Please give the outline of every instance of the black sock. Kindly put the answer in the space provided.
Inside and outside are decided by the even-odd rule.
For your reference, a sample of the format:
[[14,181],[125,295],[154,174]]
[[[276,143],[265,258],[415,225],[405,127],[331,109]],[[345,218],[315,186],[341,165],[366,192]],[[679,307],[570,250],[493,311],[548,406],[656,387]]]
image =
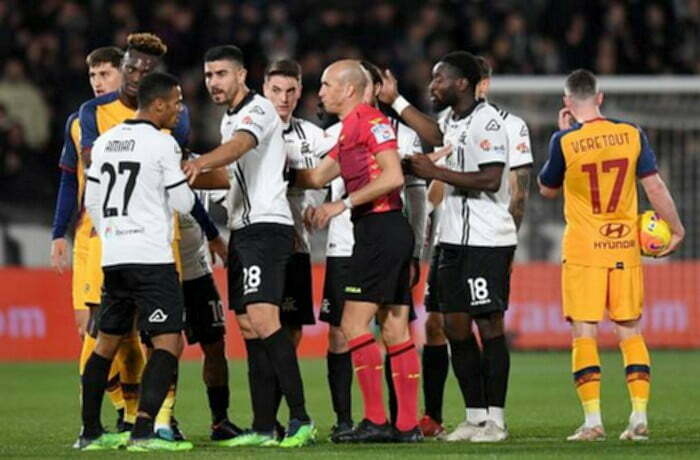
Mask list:
[[262,341],[264,345],[274,369],[282,392],[289,407],[290,419],[297,419],[304,422],[310,420],[305,408],[305,404],[302,379],[294,346],[287,333],[281,328]]
[[390,421],[392,425],[395,425],[397,417],[398,408],[397,403],[397,398],[394,386],[392,374],[391,364],[391,360],[388,352],[385,357],[384,366],[384,373],[387,386],[388,394],[388,401],[390,417]]
[[327,352],[327,376],[330,389],[333,408],[337,418],[337,423],[347,423],[352,425],[352,417],[351,396],[353,373],[352,361],[350,352],[340,353]]
[[93,352],[87,361],[81,378],[82,388],[82,407],[81,411],[83,427],[82,436],[90,439],[98,437],[103,431],[101,423],[101,408],[103,397],[107,384],[108,376],[112,361],[105,358]]
[[171,385],[175,382],[178,365],[178,358],[168,351],[161,349],[155,349],[148,360],[143,373],[141,387],[139,397],[139,404],[138,411],[147,413],[148,417],[138,416],[132,434],[132,438],[137,439],[148,437],[152,434],[153,428],[153,421],[163,402]]
[[450,340],[450,346],[453,370],[458,380],[465,404],[465,407],[472,408],[486,408],[487,406],[484,394],[484,385],[483,381],[481,352],[475,337],[472,337],[464,341]]
[[252,430],[260,432],[269,432],[273,431],[275,425],[274,394],[274,390],[276,383],[276,376],[267,352],[261,339],[246,339],[245,342],[247,353],[249,387],[253,412],[253,417]]
[[505,407],[510,365],[510,358],[507,343],[505,336],[500,336],[483,341],[483,370],[485,385],[487,406]]
[[207,394],[212,417],[212,421],[214,425],[218,424],[228,418],[227,413],[230,400],[230,393],[228,385],[219,386],[207,387]]
[[276,379],[275,381],[273,401],[273,405],[275,416],[277,417],[279,409],[283,396],[283,394],[278,380]]
[[423,392],[425,408],[425,414],[429,416],[439,423],[442,423],[442,412],[444,396],[445,383],[447,378],[449,367],[449,361],[448,344],[442,345],[425,345],[422,352],[423,382]]

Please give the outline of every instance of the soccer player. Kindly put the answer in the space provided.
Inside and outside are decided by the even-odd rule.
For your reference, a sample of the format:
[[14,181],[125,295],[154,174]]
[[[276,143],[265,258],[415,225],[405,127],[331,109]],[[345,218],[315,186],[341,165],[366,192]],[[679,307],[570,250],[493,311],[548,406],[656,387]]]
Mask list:
[[[444,429],[442,425],[442,411],[444,388],[449,361],[446,337],[444,333],[444,318],[437,305],[437,294],[434,290],[426,295],[426,308],[428,315],[426,322],[426,345],[423,350],[424,386],[425,415],[421,420],[421,425],[424,435],[440,436]],[[498,111],[504,123],[508,139],[509,176],[510,198],[509,211],[518,230],[523,219],[529,188],[529,180],[533,162],[528,128],[524,121],[515,115],[497,107],[491,103]],[[483,375],[479,372],[480,367],[476,365],[472,382],[472,390],[468,392],[467,406],[466,411],[473,416],[444,438],[449,441],[463,440],[473,429],[473,425],[482,423],[487,409],[483,396]],[[476,56],[481,72],[481,79],[476,88],[476,99],[486,101],[490,85],[492,69],[485,58]],[[440,249],[438,245],[434,252],[429,277],[431,288],[437,287],[436,282]],[[431,185],[431,190],[436,194],[442,194],[443,185],[435,180]],[[439,212],[434,217],[433,224],[438,226]]]
[[[325,134],[323,130],[311,122],[292,116],[301,96],[301,66],[294,60],[282,59],[270,63],[265,71],[263,94],[272,103],[281,119],[282,123],[288,167],[295,169],[306,169],[315,167],[320,157],[330,151],[337,141]],[[290,331],[293,341],[297,347],[302,335],[302,325],[314,325],[309,232],[304,224],[303,211],[308,207],[320,204],[325,198],[325,192],[288,187],[287,195],[294,223],[295,232],[293,253],[286,268],[285,291],[281,314],[281,322]]]
[[[249,380],[254,417],[252,431],[232,440],[229,446],[258,445],[296,447],[307,445],[315,440],[316,429],[306,411],[302,381],[294,344],[280,322],[280,310],[283,304],[286,265],[293,251],[294,237],[293,221],[287,197],[287,185],[283,176],[286,159],[281,120],[270,101],[250,90],[245,83],[246,73],[242,52],[236,46],[224,45],[209,49],[205,54],[204,62],[205,83],[214,103],[228,108],[221,122],[222,144],[212,151],[186,163],[183,170],[192,182],[204,170],[226,167],[231,181],[227,202],[228,224],[232,231],[229,244],[228,271],[229,307],[235,310],[248,352]],[[269,395],[277,381],[290,409],[290,419],[285,438],[278,443],[275,433],[275,399]]]
[[98,334],[95,349],[88,359],[83,377],[82,414],[83,426],[79,441],[81,450],[101,450],[124,446],[124,437],[105,433],[100,423],[100,408],[110,366],[120,343],[136,322],[139,329],[147,333],[154,347],[143,373],[137,418],[127,446],[128,451],[146,451],[159,450],[176,451],[193,449],[191,442],[167,440],[154,433],[154,419],[176,374],[182,345],[181,332],[184,326],[184,306],[172,249],[174,226],[173,211],[189,214],[194,204],[194,197],[180,168],[182,153],[175,139],[160,130],[175,128],[181,110],[182,94],[177,80],[168,74],[154,73],[142,79],[138,89],[138,109],[134,117],[115,127],[96,140],[91,153],[92,162],[87,174],[86,207],[102,242],[101,263],[104,273],[104,290],[100,314],[97,324]]
[[[345,300],[341,328],[347,340],[364,401],[364,418],[355,429],[334,439],[338,442],[416,442],[422,440],[417,421],[417,394],[420,371],[418,359],[408,326],[409,306],[411,301],[410,284],[411,255],[414,247],[413,232],[402,212],[400,190],[404,183],[394,130],[389,121],[381,112],[363,102],[373,89],[370,77],[358,61],[340,60],[327,67],[322,75],[320,95],[325,111],[339,116],[343,124],[338,144],[317,168],[298,172],[299,185],[320,188],[339,175],[343,177],[347,198],[320,205],[310,217],[317,228],[325,227],[330,219],[350,208],[353,222],[354,245],[344,292]],[[382,396],[382,361],[379,348],[370,331],[370,323],[376,315],[379,319],[383,338],[392,361],[393,378],[398,400],[398,415],[395,429],[388,423]]]
[[[672,235],[669,247],[658,256],[668,255],[675,250],[684,238],[685,231],[679,217],[672,197],[657,171],[655,155],[643,131],[633,123],[605,118],[599,110],[604,98],[591,71],[579,69],[567,76],[564,91],[564,107],[559,113],[559,131],[553,134],[549,146],[549,158],[539,174],[540,193],[547,198],[555,198],[560,188],[564,188],[564,214],[566,222],[562,253],[562,303],[564,316],[571,323],[573,336],[572,355],[572,370],[577,393],[582,404],[585,418],[584,423],[567,439],[573,441],[592,441],[605,439],[600,407],[600,388],[601,370],[596,341],[597,327],[605,311],[614,323],[623,359],[632,408],[628,426],[620,435],[620,440],[648,440],[647,404],[650,392],[650,357],[641,332],[640,320],[643,302],[643,276],[637,227],[637,178],[641,184],[654,210],[670,225]],[[613,226],[619,231],[609,231]]]
[[[454,148],[442,168],[424,156],[410,157],[410,168],[418,176],[442,182],[445,186],[439,237],[440,251],[437,276],[438,305],[445,318],[445,330],[450,346],[453,368],[467,407],[478,407],[472,398],[477,399],[482,375],[486,411],[468,412],[466,423],[474,426],[460,438],[478,442],[495,442],[505,440],[508,436],[504,413],[510,362],[504,328],[503,317],[508,305],[510,269],[517,241],[515,223],[508,209],[510,200],[508,184],[508,139],[502,118],[493,106],[475,99],[476,86],[481,80],[481,71],[476,57],[462,50],[446,54],[434,67],[429,88],[435,111],[444,111],[440,122],[442,130],[427,116],[396,95],[390,102],[403,119],[431,144],[448,143]],[[476,323],[482,343],[481,351],[472,330],[472,318]],[[440,141],[435,134],[444,132],[444,140]]]
[[[153,71],[161,62],[161,58],[168,49],[158,36],[148,33],[132,34],[127,37],[127,50],[121,63],[122,85],[118,90],[90,100],[81,106],[79,115],[80,125],[81,159],[85,165],[89,165],[92,145],[97,137],[114,126],[134,116],[137,108],[137,89],[142,78]],[[136,358],[142,352],[136,335],[122,341],[122,346],[126,346],[130,352],[123,360],[128,366],[119,373],[126,408],[124,429],[128,431],[135,420],[138,386],[143,366],[143,359]],[[93,235],[89,242],[86,279],[85,284],[85,303],[99,306],[102,281],[102,273],[99,267],[100,255],[100,239]],[[155,426],[164,436],[183,437],[171,415],[175,400],[176,381],[174,381],[166,399],[163,409],[158,415]],[[192,215],[207,233],[211,246],[222,258],[226,256],[225,245],[200,202],[196,200]],[[189,129],[188,110],[184,107],[172,134],[182,147],[186,145]],[[174,249],[177,271],[182,274],[178,244],[180,227],[176,226]],[[88,357],[90,352],[84,352],[82,356]]]
[[[87,333],[91,311],[85,301],[84,294],[88,246],[92,225],[83,208],[83,196],[85,185],[85,168],[77,153],[80,139],[78,112],[70,114],[65,124],[64,143],[59,162],[61,176],[52,231],[51,256],[51,264],[60,274],[66,264],[67,244],[66,233],[71,219],[77,207],[78,213],[73,244],[73,264],[72,294],[74,313],[79,335],[84,344],[79,367],[81,376],[85,361],[94,348],[94,338]],[[90,85],[96,97],[117,90],[123,81],[119,69],[124,52],[116,47],[102,47],[92,51],[86,58]],[[119,368],[124,359],[117,359],[110,373],[110,384],[107,389],[108,395],[118,413],[117,430],[123,430],[125,404],[119,379]],[[128,352],[128,347],[122,347],[122,353]],[[141,355],[133,356],[134,360],[138,360]]]

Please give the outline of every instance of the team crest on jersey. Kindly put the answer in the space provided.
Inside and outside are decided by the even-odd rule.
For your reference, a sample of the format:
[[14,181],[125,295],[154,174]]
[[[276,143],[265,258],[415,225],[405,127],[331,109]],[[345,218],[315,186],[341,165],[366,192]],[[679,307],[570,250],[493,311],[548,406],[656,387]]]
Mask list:
[[258,114],[260,115],[264,115],[265,113],[263,109],[258,105],[255,105],[250,111],[250,113]]
[[309,155],[311,152],[310,145],[308,141],[302,140],[301,142],[300,149],[300,153],[303,155]]
[[487,151],[491,150],[492,144],[491,146],[491,142],[487,139],[485,139],[481,141],[479,145],[482,150]]
[[383,123],[377,124],[372,127],[371,131],[377,143],[381,143],[395,139],[395,135],[393,130],[390,125]]
[[495,119],[491,119],[486,125],[485,128],[486,131],[497,131],[500,129],[500,125]]
[[460,135],[458,139],[458,143],[461,144],[465,144],[467,136],[467,135],[466,131],[463,131]]
[[526,142],[521,142],[516,146],[516,150],[521,153],[524,154],[529,153],[530,151],[529,147]]

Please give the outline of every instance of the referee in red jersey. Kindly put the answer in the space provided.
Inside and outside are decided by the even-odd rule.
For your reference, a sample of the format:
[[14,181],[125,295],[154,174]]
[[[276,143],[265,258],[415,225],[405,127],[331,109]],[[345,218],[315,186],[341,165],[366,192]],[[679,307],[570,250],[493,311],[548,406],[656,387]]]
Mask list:
[[[348,195],[341,200],[323,204],[312,211],[311,220],[317,228],[325,227],[331,218],[350,208],[353,222],[355,240],[345,292],[345,302],[341,327],[348,341],[353,363],[364,401],[364,418],[354,430],[337,436],[334,442],[416,442],[422,440],[417,418],[417,396],[420,372],[419,361],[409,330],[408,322],[410,298],[410,266],[414,242],[413,231],[403,214],[400,192],[404,179],[397,150],[396,135],[388,119],[377,109],[362,102],[365,92],[372,88],[369,76],[357,60],[341,60],[330,65],[322,74],[320,96],[325,110],[342,119],[342,128],[337,145],[315,169],[298,171],[296,184],[305,187],[321,188],[338,175],[342,175]],[[383,339],[390,357],[398,403],[398,415],[395,428],[388,422],[383,402],[382,387],[382,359],[380,350],[370,330],[370,324],[375,315],[379,318]]]

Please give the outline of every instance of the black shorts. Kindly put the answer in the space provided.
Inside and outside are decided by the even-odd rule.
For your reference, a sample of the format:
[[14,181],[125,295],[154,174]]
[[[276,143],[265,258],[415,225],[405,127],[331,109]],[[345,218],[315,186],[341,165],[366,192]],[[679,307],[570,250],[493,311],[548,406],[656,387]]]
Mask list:
[[371,302],[383,305],[410,305],[412,301],[410,285],[410,268],[414,242],[413,232],[405,216],[399,211],[382,213],[374,213],[363,216],[354,221],[353,229],[355,242],[344,294],[347,300]]
[[319,316],[319,320],[327,323],[335,327],[340,327],[342,317],[345,298],[344,292],[350,267],[351,257],[327,257],[326,262],[322,304]]
[[251,303],[266,303],[281,306],[283,299],[286,267],[293,249],[294,228],[290,225],[267,223],[258,223],[232,232],[229,242],[228,267],[228,285],[229,307],[238,315],[245,314],[247,305]]
[[444,313],[467,313],[475,317],[495,312],[507,310],[509,293],[511,266],[516,246],[498,247],[479,247],[442,244],[438,266],[438,281],[439,309]]
[[186,315],[185,333],[189,345],[198,343],[205,345],[214,343],[220,340],[225,334],[225,321],[222,303],[213,278],[211,274],[207,274],[201,277],[190,280],[183,281],[182,285]]
[[280,320],[283,325],[295,327],[315,324],[312,296],[312,274],[310,254],[306,253],[294,253],[290,257],[286,267],[284,291],[284,296],[280,316]]
[[434,246],[429,269],[428,278],[425,287],[425,293],[424,304],[427,312],[433,312],[440,313],[441,311],[439,307],[439,293],[437,280],[438,272],[438,265],[441,249],[440,244]]
[[99,331],[107,334],[122,335],[132,330],[134,315],[137,315],[137,328],[150,337],[166,333],[179,333],[184,327],[184,305],[181,287],[174,264],[144,265],[133,264],[105,268],[102,298],[97,321]]

